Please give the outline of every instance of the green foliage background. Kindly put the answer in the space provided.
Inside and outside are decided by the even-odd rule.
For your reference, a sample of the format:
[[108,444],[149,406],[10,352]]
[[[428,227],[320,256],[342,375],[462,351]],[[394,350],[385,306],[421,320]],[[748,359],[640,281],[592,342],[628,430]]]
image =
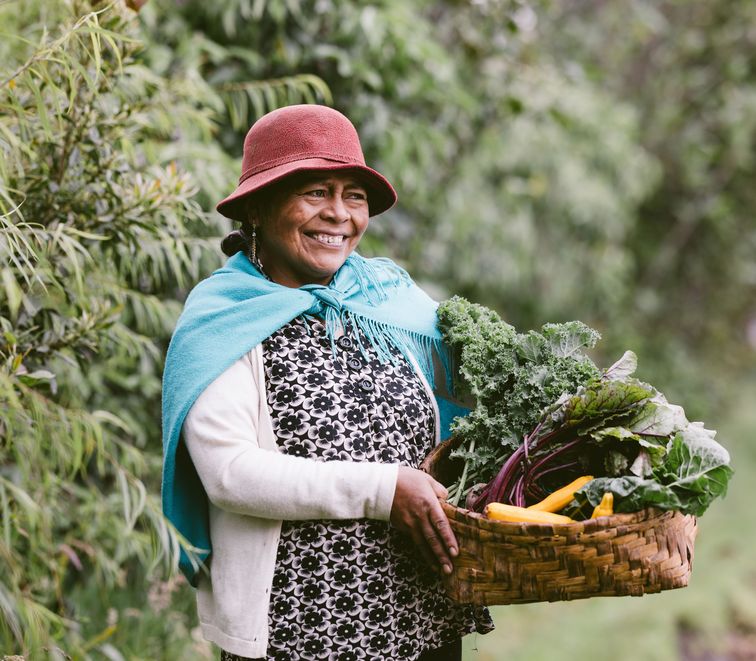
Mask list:
[[732,657],[755,636],[754,541],[746,477],[756,464],[750,441],[756,385],[755,56],[756,5],[748,0],[533,1],[529,0],[225,0],[221,2],[150,0],[137,15],[121,1],[109,4],[93,0],[0,0],[0,634],[0,652],[37,658],[170,659],[212,658],[197,629],[191,592],[172,570],[178,539],[159,514],[159,398],[162,357],[185,292],[221,261],[217,240],[229,227],[211,208],[237,181],[242,135],[262,112],[291,103],[327,103],[347,113],[358,127],[368,161],[387,174],[399,190],[400,204],[374,221],[360,249],[400,260],[438,299],[457,292],[495,308],[520,330],[578,317],[605,334],[595,358],[604,365],[632,347],[640,357],[640,374],[715,429],[733,453],[736,474],[730,495],[702,519],[693,584],[688,590],[645,598],[495,609],[498,633],[466,640],[466,658],[569,658],[603,658],[608,648],[619,658],[695,658],[696,644]]

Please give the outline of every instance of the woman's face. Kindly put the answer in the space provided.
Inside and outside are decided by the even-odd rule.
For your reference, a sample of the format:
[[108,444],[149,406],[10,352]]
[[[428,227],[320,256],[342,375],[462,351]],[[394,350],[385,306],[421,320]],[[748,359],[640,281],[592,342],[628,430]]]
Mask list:
[[353,175],[346,173],[332,173],[324,172],[296,178],[291,183],[287,182],[273,195],[265,216],[257,219],[259,240],[258,254],[267,275],[275,282],[290,287],[299,287],[306,284],[327,284],[359,242],[369,223],[369,209],[366,189]]

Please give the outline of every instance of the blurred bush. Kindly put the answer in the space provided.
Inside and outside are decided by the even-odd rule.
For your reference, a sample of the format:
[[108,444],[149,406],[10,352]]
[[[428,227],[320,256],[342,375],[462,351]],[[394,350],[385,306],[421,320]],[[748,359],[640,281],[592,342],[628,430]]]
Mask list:
[[[619,2],[494,0],[457,2],[383,0],[369,5],[341,0],[227,0],[222,3],[153,1],[142,10],[150,62],[159,62],[163,73],[198,76],[214,88],[227,109],[219,118],[218,138],[229,154],[239,156],[245,130],[261,113],[281,104],[308,101],[332,103],[356,122],[368,159],[395,181],[401,197],[397,207],[374,222],[362,250],[399,259],[439,296],[458,292],[498,308],[515,326],[534,327],[545,321],[580,317],[605,332],[601,360],[611,360],[629,344],[639,351],[645,376],[674,391],[679,382],[696,389],[698,405],[705,407],[711,395],[709,369],[720,365],[739,374],[754,350],[746,334],[754,326],[756,227],[752,220],[754,131],[753,4],[746,0],[637,2],[628,7]],[[263,91],[270,79],[283,81],[277,90]],[[692,353],[703,371],[684,358]]]

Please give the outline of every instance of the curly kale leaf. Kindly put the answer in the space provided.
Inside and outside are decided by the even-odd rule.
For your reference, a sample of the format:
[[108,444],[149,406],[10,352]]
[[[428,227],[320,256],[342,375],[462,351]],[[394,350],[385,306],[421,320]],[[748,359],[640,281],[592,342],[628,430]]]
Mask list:
[[552,354],[559,358],[581,357],[584,349],[594,347],[600,338],[600,334],[580,321],[572,321],[559,324],[548,323],[543,326],[541,332],[548,343]]
[[[459,371],[454,385],[460,390],[471,394],[480,399],[496,393],[502,386],[500,382],[507,379],[515,366],[513,346],[516,336],[514,328],[502,320],[496,312],[483,306],[471,304],[461,297],[454,297],[440,304],[438,314],[440,327],[448,344],[458,355]],[[488,366],[485,371],[480,368],[484,365]]]
[[475,397],[476,407],[470,415],[457,421],[454,432],[467,441],[475,440],[478,448],[516,448],[523,436],[537,424],[543,409],[565,393],[574,393],[581,384],[600,378],[600,370],[583,352],[595,345],[599,338],[598,332],[577,321],[560,324],[545,324],[541,330],[519,333],[493,310],[456,296],[440,304],[438,312],[439,326],[447,342],[456,355],[458,367],[455,384],[458,389]]

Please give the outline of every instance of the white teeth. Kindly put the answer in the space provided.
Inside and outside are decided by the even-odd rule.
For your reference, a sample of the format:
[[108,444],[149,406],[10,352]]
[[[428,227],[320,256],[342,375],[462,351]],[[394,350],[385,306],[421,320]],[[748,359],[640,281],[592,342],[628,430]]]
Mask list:
[[311,237],[320,242],[331,245],[341,245],[344,237],[341,235],[315,234]]

